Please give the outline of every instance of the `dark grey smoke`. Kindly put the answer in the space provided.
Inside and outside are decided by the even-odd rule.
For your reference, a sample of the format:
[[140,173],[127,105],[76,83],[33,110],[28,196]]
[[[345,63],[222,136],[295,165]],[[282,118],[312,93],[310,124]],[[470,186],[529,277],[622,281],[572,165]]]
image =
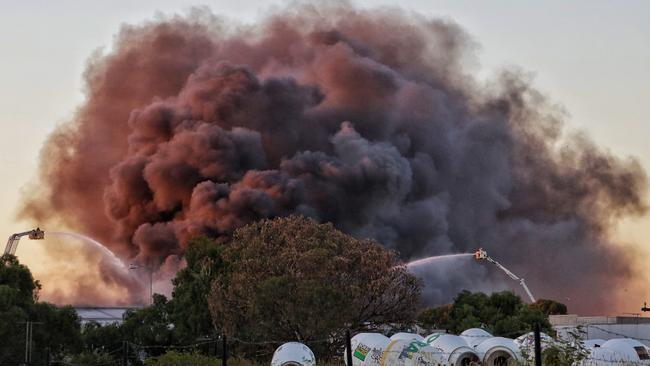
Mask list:
[[[460,27],[448,20],[430,19],[395,9],[363,10],[344,3],[322,6],[316,3],[291,6],[255,24],[245,26],[228,23],[200,8],[190,14],[123,28],[109,53],[90,60],[86,75],[87,98],[74,119],[54,132],[44,149],[41,193],[38,199],[27,198],[23,214],[44,223],[50,217],[61,218],[72,228],[102,240],[122,257],[163,263],[169,256],[182,255],[188,238],[201,234],[224,238],[238,227],[257,219],[294,214],[308,215],[359,237],[372,237],[408,259],[436,254],[472,251],[480,246],[525,277],[538,295],[568,302],[572,310],[603,311],[614,308],[618,300],[610,291],[636,276],[628,250],[609,241],[608,228],[620,217],[644,212],[645,175],[636,160],[617,158],[580,135],[568,135],[563,128],[563,116],[516,71],[508,71],[483,86],[465,66],[472,63],[474,43]],[[464,260],[446,270],[436,267],[428,278],[431,303],[447,301],[463,288],[482,289],[513,287],[502,274]]]

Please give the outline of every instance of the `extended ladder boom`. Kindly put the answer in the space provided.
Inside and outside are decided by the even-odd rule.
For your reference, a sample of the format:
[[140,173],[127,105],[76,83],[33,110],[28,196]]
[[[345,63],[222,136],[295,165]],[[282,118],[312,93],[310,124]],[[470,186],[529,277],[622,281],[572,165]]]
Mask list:
[[526,284],[524,279],[519,277],[506,268],[497,261],[487,255],[486,251],[479,247],[479,251],[475,252],[475,257],[477,260],[484,259],[494,264],[511,278],[519,282],[521,286],[522,286],[532,302],[536,301],[531,292]]
[[44,231],[40,230],[40,227],[32,230],[19,233],[12,234],[8,239],[4,254],[9,254],[14,255],[16,251],[19,241],[21,237],[26,236],[33,240],[40,240],[44,239]]

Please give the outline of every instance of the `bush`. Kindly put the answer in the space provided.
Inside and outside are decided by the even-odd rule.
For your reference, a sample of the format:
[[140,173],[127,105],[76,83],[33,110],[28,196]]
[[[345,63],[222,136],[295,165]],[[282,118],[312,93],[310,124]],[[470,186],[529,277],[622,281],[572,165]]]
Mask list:
[[182,365],[205,366],[221,366],[221,360],[216,358],[194,353],[182,353],[175,351],[170,351],[160,356],[148,358],[145,362],[145,366],[175,366]]
[[[176,351],[170,351],[160,356],[152,357],[146,360],[144,366],[182,366],[186,365],[199,366],[221,366],[222,363],[220,359],[213,357],[206,356],[196,353],[183,353]],[[268,365],[268,363],[257,363],[250,360],[239,358],[233,358],[228,360],[228,365],[233,366],[255,366]]]
[[114,360],[109,354],[98,352],[83,352],[83,353],[72,356],[66,360],[66,364],[73,365],[95,365],[114,364]]

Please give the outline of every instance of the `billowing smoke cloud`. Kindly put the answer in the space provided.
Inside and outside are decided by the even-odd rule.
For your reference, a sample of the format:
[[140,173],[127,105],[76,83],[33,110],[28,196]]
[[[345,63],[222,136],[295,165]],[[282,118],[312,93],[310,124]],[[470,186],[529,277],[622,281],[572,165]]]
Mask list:
[[[86,99],[73,120],[54,131],[43,151],[40,194],[27,200],[23,214],[42,223],[55,216],[69,227],[102,240],[121,257],[161,264],[182,255],[188,238],[201,234],[224,238],[236,228],[258,219],[295,214],[307,215],[359,237],[372,237],[408,259],[437,254],[471,251],[480,246],[524,276],[539,295],[568,302],[573,311],[608,310],[617,302],[611,291],[635,275],[628,248],[609,242],[608,229],[620,216],[643,213],[646,178],[637,161],[620,159],[594,145],[583,135],[564,132],[562,112],[531,87],[522,72],[507,71],[485,84],[472,75],[474,41],[458,26],[449,20],[430,19],[394,9],[364,10],[342,3],[294,5],[252,25],[236,25],[199,8],[186,16],[161,19],[137,26],[124,26],[110,52],[91,58],[86,74]],[[460,288],[489,289],[514,286],[501,274],[462,260],[455,266],[428,277],[430,302],[448,301]]]

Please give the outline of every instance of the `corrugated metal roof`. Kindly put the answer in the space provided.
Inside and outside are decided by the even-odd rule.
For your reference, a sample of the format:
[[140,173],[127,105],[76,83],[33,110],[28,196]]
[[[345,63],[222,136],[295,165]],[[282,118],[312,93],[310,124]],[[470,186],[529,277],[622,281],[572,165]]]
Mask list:
[[139,309],[139,307],[74,307],[77,313],[81,319],[81,323],[96,322],[104,325],[114,323],[121,323],[123,320],[123,316],[126,311],[133,309]]

